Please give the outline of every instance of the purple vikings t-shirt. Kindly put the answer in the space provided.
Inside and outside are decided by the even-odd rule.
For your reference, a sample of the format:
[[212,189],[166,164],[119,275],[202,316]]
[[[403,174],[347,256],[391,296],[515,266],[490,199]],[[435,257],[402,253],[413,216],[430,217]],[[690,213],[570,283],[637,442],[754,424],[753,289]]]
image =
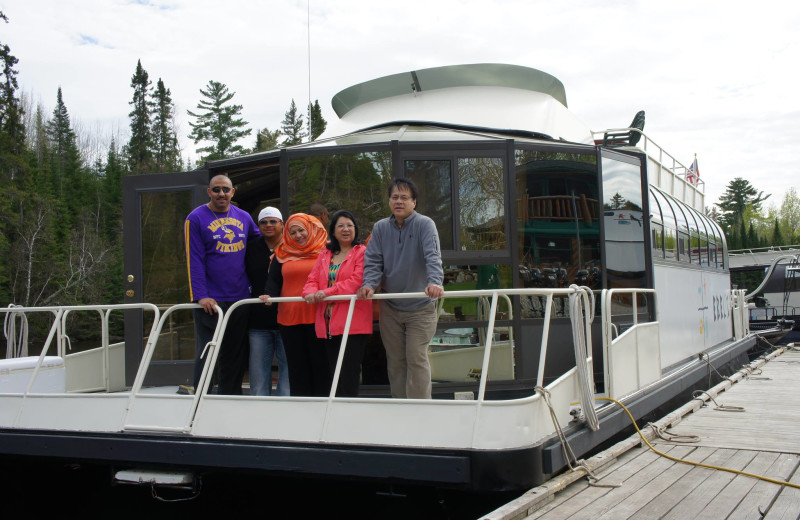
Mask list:
[[229,205],[229,211],[224,214],[214,212],[205,204],[194,209],[187,217],[184,228],[187,263],[191,301],[196,302],[208,296],[220,302],[232,302],[249,297],[249,284],[245,268],[245,249],[248,240],[261,236],[259,229],[249,214],[233,205]]

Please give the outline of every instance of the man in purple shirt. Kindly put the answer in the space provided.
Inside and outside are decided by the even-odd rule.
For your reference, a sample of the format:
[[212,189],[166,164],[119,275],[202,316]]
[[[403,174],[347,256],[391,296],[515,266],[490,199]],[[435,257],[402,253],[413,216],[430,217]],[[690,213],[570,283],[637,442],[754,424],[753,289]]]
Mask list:
[[[226,312],[237,300],[249,298],[249,284],[245,268],[245,251],[248,240],[261,236],[256,224],[248,213],[232,205],[231,200],[235,192],[230,179],[222,174],[211,178],[207,191],[210,201],[194,209],[187,217],[184,228],[191,301],[198,303],[202,308],[194,310],[196,345],[194,376],[194,386],[196,390],[204,363],[200,357],[207,343],[211,340],[217,322],[216,305]],[[247,306],[236,309],[228,319],[218,358],[218,394],[242,395],[242,382],[249,354],[246,341],[248,320]]]

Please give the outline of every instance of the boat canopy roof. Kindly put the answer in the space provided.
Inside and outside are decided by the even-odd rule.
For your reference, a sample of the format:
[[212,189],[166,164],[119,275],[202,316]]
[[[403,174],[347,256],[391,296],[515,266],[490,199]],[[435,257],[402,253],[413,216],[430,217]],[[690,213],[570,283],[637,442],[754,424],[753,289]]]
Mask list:
[[424,69],[386,76],[355,85],[341,91],[332,98],[332,106],[340,119],[331,123],[322,137],[334,137],[391,124],[410,122],[517,133],[521,131],[574,142],[593,143],[591,131],[568,110],[564,86],[556,77],[536,69],[508,64],[466,64]]

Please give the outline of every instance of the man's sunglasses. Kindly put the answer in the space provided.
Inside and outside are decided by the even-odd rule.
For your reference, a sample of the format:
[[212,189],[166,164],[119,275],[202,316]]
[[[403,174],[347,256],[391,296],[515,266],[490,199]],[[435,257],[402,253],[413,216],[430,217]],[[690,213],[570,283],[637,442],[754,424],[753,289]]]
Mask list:
[[275,225],[282,221],[275,219],[263,219],[258,222],[259,225],[264,225],[268,224],[271,225]]
[[218,193],[221,191],[226,194],[230,192],[233,188],[225,186],[221,187],[220,186],[216,186],[210,189],[214,193]]

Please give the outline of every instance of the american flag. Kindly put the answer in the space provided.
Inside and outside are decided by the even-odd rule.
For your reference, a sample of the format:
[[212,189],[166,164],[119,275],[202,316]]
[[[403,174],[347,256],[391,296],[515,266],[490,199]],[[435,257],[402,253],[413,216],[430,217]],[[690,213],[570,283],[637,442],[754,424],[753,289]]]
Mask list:
[[698,164],[696,156],[691,164],[687,176],[688,182],[695,184],[700,177]]

